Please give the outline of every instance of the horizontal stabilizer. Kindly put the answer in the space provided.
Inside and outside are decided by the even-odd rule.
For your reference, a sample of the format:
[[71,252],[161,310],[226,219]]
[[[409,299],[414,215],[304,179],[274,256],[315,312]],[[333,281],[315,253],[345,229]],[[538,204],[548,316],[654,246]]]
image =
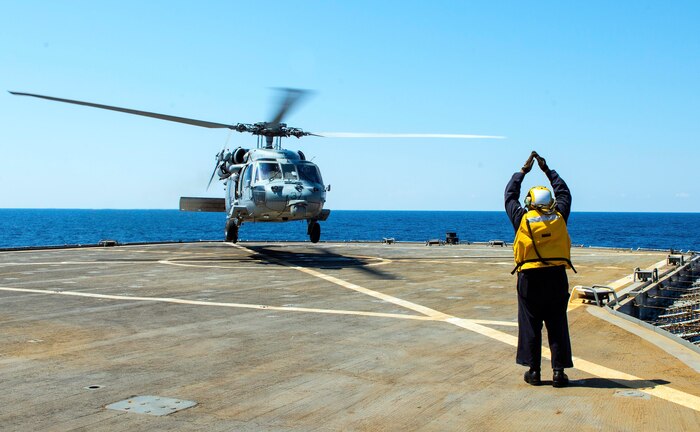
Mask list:
[[212,212],[226,212],[225,203],[225,198],[186,197],[181,197],[179,206],[181,211],[189,211]]

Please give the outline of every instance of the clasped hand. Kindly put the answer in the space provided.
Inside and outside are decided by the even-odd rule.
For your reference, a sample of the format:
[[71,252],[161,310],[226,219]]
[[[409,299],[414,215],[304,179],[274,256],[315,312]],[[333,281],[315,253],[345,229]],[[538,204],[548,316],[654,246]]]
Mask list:
[[542,171],[546,173],[549,169],[544,158],[539,155],[536,151],[532,151],[529,157],[523,166],[521,170],[524,174],[529,173],[532,168],[534,164],[535,160],[537,160],[539,166]]

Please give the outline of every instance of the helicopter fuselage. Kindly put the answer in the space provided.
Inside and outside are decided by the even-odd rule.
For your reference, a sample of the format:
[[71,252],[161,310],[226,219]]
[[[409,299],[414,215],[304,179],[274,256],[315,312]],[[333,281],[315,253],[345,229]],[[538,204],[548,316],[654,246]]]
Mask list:
[[282,149],[259,148],[250,150],[244,155],[242,164],[231,164],[227,169],[232,173],[226,180],[226,211],[229,219],[233,219],[238,226],[244,222],[281,222],[299,220],[317,221],[326,219],[330,211],[323,209],[326,198],[326,188],[323,183],[320,171],[314,163],[305,160],[303,153]]

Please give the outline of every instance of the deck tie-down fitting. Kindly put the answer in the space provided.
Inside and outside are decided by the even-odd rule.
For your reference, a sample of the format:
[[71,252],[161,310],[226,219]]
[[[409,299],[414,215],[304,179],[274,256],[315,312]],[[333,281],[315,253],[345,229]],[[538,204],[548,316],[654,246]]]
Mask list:
[[572,290],[580,292],[578,298],[582,299],[585,301],[591,302],[595,301],[598,306],[602,307],[610,302],[610,294],[612,294],[616,305],[618,302],[618,298],[614,289],[608,286],[596,285],[590,286],[592,287],[578,285]]
[[641,270],[638,266],[634,271],[633,281],[641,281],[645,282],[651,279],[653,283],[658,281],[658,271],[657,267],[652,270]]
[[684,257],[682,254],[669,254],[667,257],[667,265],[674,265],[679,266],[684,265],[685,262]]

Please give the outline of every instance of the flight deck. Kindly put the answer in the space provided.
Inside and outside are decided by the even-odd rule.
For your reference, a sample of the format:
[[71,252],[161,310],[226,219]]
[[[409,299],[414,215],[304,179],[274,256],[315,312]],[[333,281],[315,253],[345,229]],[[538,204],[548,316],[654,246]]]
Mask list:
[[[532,430],[695,430],[700,424],[700,355],[698,351],[572,295],[569,318],[575,368],[566,371],[572,382],[567,388],[552,388],[548,352],[543,347],[542,386],[534,387],[523,382],[524,367],[515,364],[517,301],[511,248],[500,244],[426,245],[422,243],[252,243],[201,242],[0,251],[0,430],[36,430],[369,431]],[[623,291],[633,283],[635,269],[665,269],[668,252],[573,247],[572,260],[579,273],[568,272],[570,287],[604,285]]]

